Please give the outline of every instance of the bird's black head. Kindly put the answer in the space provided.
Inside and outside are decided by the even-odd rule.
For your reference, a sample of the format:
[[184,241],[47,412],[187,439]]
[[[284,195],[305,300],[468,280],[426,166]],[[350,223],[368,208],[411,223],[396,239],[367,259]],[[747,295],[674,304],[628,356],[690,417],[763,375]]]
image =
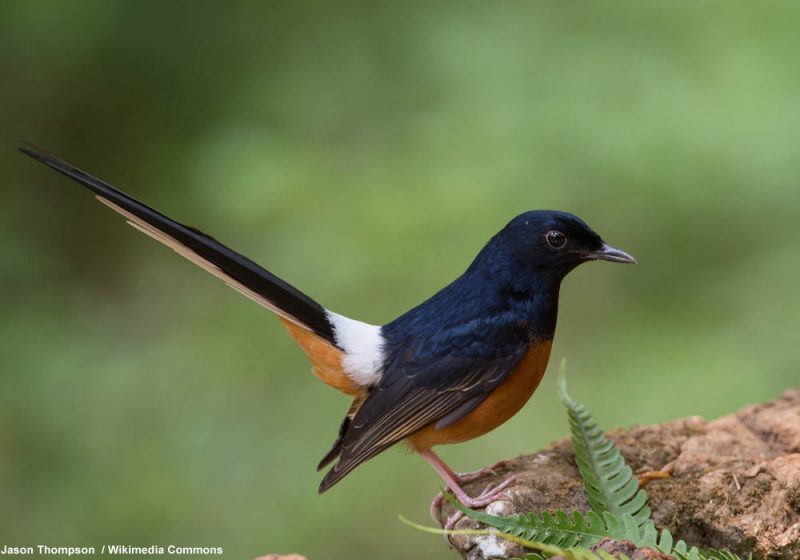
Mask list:
[[592,260],[604,260],[622,263],[636,263],[635,259],[630,255],[605,243],[600,236],[578,217],[570,213],[558,211],[537,210],[524,213],[516,217],[500,232],[493,239],[487,247],[490,251],[500,253],[511,259],[518,272],[526,275],[531,274],[540,279],[550,279],[558,283],[570,271],[580,264]]

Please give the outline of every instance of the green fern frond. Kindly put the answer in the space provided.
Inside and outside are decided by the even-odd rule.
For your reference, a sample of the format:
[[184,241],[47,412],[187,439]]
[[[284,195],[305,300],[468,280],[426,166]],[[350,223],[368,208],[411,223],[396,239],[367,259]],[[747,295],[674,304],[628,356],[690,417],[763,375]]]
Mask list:
[[[595,552],[585,548],[572,548],[565,549],[558,555],[563,557],[567,560],[630,560],[628,556],[622,553],[618,556],[614,556],[602,550]],[[522,557],[522,560],[547,560],[548,557],[538,553],[530,553]]]
[[510,540],[526,548],[533,549],[537,551],[525,555],[524,559],[541,560],[554,556],[560,556],[570,560],[630,560],[623,554],[618,559],[603,551],[594,552],[582,547],[565,548],[542,542],[529,541],[513,535],[492,530],[483,529],[449,530],[425,526],[410,521],[402,516],[399,516],[400,521],[420,531],[447,536],[453,535],[494,536]]
[[558,389],[563,404],[567,407],[574,451],[590,506],[596,512],[609,512],[618,517],[629,515],[633,517],[640,528],[650,520],[651,511],[647,503],[648,496],[644,490],[639,488],[639,484],[632,471],[613,442],[606,437],[585,407],[571,398],[566,389],[566,380],[562,369],[558,382]]
[[[735,554],[729,551],[725,550],[710,549],[706,549],[700,553],[700,558],[704,558],[707,560],[742,560],[742,558]],[[748,554],[747,560],[752,560],[752,554]]]
[[[624,554],[618,556],[614,556],[604,551],[593,552],[585,548],[575,548],[571,549],[566,549],[559,555],[569,560],[630,560],[628,556]],[[548,557],[537,553],[531,553],[523,556],[521,560],[547,560]],[[519,560],[521,559],[512,559]]]
[[601,514],[591,511],[585,514],[578,512],[568,514],[562,511],[535,513],[524,515],[500,516],[472,510],[459,503],[447,492],[445,497],[457,508],[470,518],[509,534],[526,540],[540,542],[565,548],[590,546],[603,538],[608,537],[618,540],[629,540],[636,542],[642,539],[643,532],[631,515],[619,517],[607,512]]
[[[650,520],[641,528],[630,514],[618,516],[606,511],[601,515],[593,511],[583,514],[579,512],[568,514],[562,511],[549,513],[506,516],[499,516],[469,509],[459,503],[447,492],[444,496],[458,509],[472,519],[499,530],[498,536],[509,535],[519,539],[570,549],[589,547],[603,538],[611,538],[615,540],[629,540],[637,546],[657,550],[673,556],[677,560],[742,560],[728,551],[711,550],[701,551],[695,547],[689,548],[683,540],[675,542],[667,529],[658,532]],[[537,559],[543,556],[534,554],[525,555],[525,559]]]

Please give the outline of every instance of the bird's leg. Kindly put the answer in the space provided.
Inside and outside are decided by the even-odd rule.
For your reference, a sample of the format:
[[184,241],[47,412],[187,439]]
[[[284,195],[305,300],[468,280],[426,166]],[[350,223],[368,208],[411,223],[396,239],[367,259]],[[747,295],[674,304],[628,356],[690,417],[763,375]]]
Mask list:
[[[459,485],[475,481],[488,475],[493,475],[497,474],[497,470],[505,468],[510,464],[510,461],[504,460],[499,461],[494,464],[475,471],[464,473],[455,473],[437,456],[443,468],[447,469],[450,475],[457,481]],[[442,502],[444,498],[441,491],[436,496],[431,504],[431,517],[435,520],[434,512],[441,507]],[[448,520],[448,526],[443,527],[446,529],[451,529],[453,524],[462,516],[460,512],[458,512]],[[490,484],[483,492],[491,492],[492,488]],[[513,482],[513,476],[511,480],[506,482]],[[504,484],[503,488],[509,485]]]
[[[499,499],[509,497],[504,490],[515,481],[516,477],[512,476],[495,485],[489,485],[477,496],[473,498],[467,495],[461,486],[463,480],[459,480],[459,476],[436,454],[429,449],[419,453],[423,458],[436,470],[456,497],[460,503],[470,508],[483,507]],[[441,505],[443,498],[441,491],[436,497],[431,505],[431,516]],[[454,521],[452,517],[444,526],[451,529]],[[467,481],[479,478],[479,476],[469,477],[478,473],[469,473]],[[480,475],[484,475],[491,471],[486,471]]]
[[[516,480],[516,476],[512,476],[495,485],[493,484],[488,485],[479,495],[471,499],[476,503],[482,504],[473,507],[482,507],[499,499],[509,497],[507,493],[502,491]],[[462,518],[464,514],[460,511],[456,511],[446,522],[443,527],[446,530],[454,529],[457,521]],[[440,506],[444,495],[440,492],[434,502],[437,508]]]
[[507,467],[511,462],[507,460],[503,460],[499,461],[494,464],[475,471],[464,473],[456,473],[436,454],[431,450],[420,453],[433,467],[442,477],[455,494],[456,491],[448,480],[454,480],[457,486],[463,484],[475,481],[488,475],[492,475],[497,474],[497,470]]
[[509,467],[510,461],[506,460],[501,460],[492,465],[482,468],[478,470],[465,473],[454,473],[456,480],[461,484],[462,484],[474,481],[489,475],[493,475],[497,474],[497,470]]

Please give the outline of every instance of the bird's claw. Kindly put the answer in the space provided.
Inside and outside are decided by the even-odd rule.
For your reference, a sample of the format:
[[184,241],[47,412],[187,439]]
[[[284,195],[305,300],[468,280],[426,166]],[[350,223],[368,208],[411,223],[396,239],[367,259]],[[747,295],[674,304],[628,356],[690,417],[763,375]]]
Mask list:
[[468,498],[465,500],[461,500],[462,504],[471,508],[477,508],[484,507],[497,500],[510,497],[504,490],[516,481],[516,477],[512,476],[496,484],[490,484],[477,496],[473,498]]
[[[490,484],[478,495],[473,498],[467,497],[458,500],[465,506],[471,508],[481,508],[501,499],[509,499],[510,497],[506,489],[516,481],[516,476],[512,476],[496,484]],[[443,529],[447,531],[454,529],[455,525],[464,515],[461,511],[457,511],[451,515],[443,525]],[[442,492],[439,492],[431,504],[431,515],[435,522],[437,518],[436,513],[441,507],[444,497]],[[448,535],[445,535],[445,540],[449,543]],[[485,472],[480,476],[485,476],[489,472]],[[498,466],[494,465],[490,468]]]
[[498,469],[503,469],[509,466],[510,461],[506,460],[501,460],[494,464],[475,471],[464,473],[457,473],[456,476],[460,484],[463,484],[475,481],[488,475],[496,475]]

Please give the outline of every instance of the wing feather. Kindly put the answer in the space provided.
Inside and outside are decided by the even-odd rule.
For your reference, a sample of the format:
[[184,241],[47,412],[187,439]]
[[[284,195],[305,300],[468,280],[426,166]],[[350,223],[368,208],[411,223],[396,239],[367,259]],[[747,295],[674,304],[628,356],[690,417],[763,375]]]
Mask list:
[[489,360],[470,356],[446,356],[422,363],[399,363],[389,367],[384,373],[381,384],[368,395],[344,435],[338,461],[326,474],[320,486],[320,492],[324,492],[356,467],[391,446],[443,418],[450,423],[457,421],[457,411],[467,412],[479,404],[504,380],[510,375],[527,350],[528,344],[521,341],[510,346],[504,357],[497,359],[495,352]]

